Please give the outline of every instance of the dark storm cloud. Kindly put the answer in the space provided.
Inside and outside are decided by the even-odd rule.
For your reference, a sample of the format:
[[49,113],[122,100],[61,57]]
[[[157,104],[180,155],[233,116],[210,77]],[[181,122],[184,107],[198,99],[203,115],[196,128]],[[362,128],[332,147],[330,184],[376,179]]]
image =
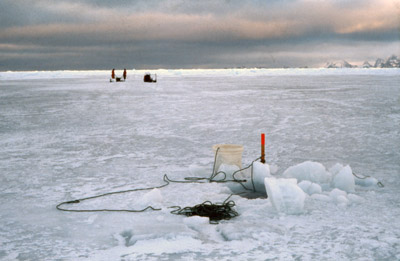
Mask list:
[[[373,43],[371,48],[390,49],[388,55],[400,51],[395,47],[399,42],[399,2],[387,0],[346,1],[342,0],[332,1],[241,1],[237,0],[215,1],[157,1],[153,0],[133,1],[77,0],[73,1],[27,0],[3,0],[0,4],[0,69],[107,69],[111,66],[121,66],[131,68],[177,68],[245,66],[270,66],[274,67],[311,65],[318,64],[318,55],[321,61],[334,55],[333,50],[338,49],[337,59],[354,46],[362,46],[358,52],[358,60],[363,60],[368,51],[368,42]],[[315,49],[325,44],[331,49],[325,49],[327,56]]]

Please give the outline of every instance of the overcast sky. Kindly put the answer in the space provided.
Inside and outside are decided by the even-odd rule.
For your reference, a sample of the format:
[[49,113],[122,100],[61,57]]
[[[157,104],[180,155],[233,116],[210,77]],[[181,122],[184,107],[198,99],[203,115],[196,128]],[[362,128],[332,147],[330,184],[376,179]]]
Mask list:
[[262,67],[296,67],[307,66],[311,67],[324,66],[326,62],[339,61],[343,59],[355,64],[361,64],[366,60],[372,63],[378,58],[386,58],[393,54],[400,56],[400,0],[329,0],[325,1],[301,0],[164,0],[25,0],[0,0],[0,70],[40,70],[125,68],[130,69],[189,68]]

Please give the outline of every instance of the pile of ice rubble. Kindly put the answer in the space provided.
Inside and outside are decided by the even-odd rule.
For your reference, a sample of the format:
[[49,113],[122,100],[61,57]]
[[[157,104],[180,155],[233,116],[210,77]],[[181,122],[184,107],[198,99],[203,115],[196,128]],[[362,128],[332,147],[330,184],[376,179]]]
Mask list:
[[[299,214],[303,213],[305,200],[308,197],[322,201],[333,202],[340,206],[345,206],[351,203],[363,202],[363,198],[355,194],[355,189],[356,185],[366,187],[378,185],[378,180],[372,177],[362,177],[358,178],[354,176],[351,167],[337,163],[327,170],[322,163],[307,161],[291,167],[290,167],[280,175],[271,175],[270,165],[258,162],[254,162],[253,167],[253,178],[254,186],[257,192],[267,193],[269,199],[276,210],[281,213],[290,214]],[[232,174],[238,167],[222,164],[219,170]],[[235,174],[235,178],[248,178],[252,174],[240,172],[243,176],[239,177]]]

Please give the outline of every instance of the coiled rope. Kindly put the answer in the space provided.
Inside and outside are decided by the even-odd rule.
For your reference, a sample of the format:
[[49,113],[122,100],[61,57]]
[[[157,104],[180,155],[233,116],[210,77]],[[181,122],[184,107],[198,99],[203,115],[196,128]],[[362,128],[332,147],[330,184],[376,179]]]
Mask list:
[[[172,180],[165,174],[163,177],[164,185],[156,186],[145,188],[140,188],[111,192],[102,194],[59,203],[56,207],[59,211],[74,212],[131,212],[135,213],[140,212],[144,212],[148,210],[156,211],[160,211],[162,208],[156,208],[152,206],[148,206],[142,209],[135,210],[133,209],[71,209],[61,207],[64,205],[77,204],[87,200],[118,194],[156,189],[160,189],[167,186],[171,183],[208,183],[215,182],[219,183],[234,182],[238,183],[246,190],[256,191],[253,176],[253,163],[262,158],[260,157],[254,160],[247,166],[232,173],[232,179],[228,180],[227,177],[227,173],[220,171],[216,172],[216,160],[219,149],[218,147],[215,153],[212,175],[208,178],[198,177],[186,177],[183,181],[177,180]],[[170,212],[172,214],[190,216],[199,215],[197,216],[209,217],[209,224],[218,224],[218,221],[223,220],[228,220],[239,215],[234,209],[235,203],[233,200],[228,200],[234,195],[239,195],[243,193],[232,194],[220,204],[207,201],[192,207],[186,207],[182,208],[179,206],[172,206],[167,208],[176,208]],[[238,179],[234,176],[240,172],[249,168],[251,168],[251,177],[252,189],[248,188],[243,184],[248,181],[243,179]],[[361,177],[353,173],[354,176],[360,179],[365,179],[371,176],[365,176]],[[385,187],[379,180],[377,184],[380,187]]]
[[[253,179],[253,163],[261,158],[260,157],[252,161],[250,165],[236,171],[232,175],[233,180],[227,180],[227,174],[222,171],[216,172],[215,168],[216,166],[216,161],[219,148],[216,151],[214,159],[213,172],[209,178],[193,177],[186,177],[183,181],[175,180],[171,180],[166,174],[162,177],[165,184],[146,188],[139,188],[105,193],[94,196],[86,197],[69,201],[61,202],[55,208],[61,211],[72,212],[135,212],[133,213],[148,211],[146,210],[159,211],[162,209],[151,206],[144,207],[146,208],[136,210],[132,209],[74,209],[64,208],[63,205],[77,204],[87,200],[118,194],[156,189],[160,189],[167,186],[171,183],[199,183],[216,182],[218,183],[233,182],[239,183],[245,189],[255,191],[255,187]],[[186,207],[182,208],[179,206],[173,206],[168,208],[176,208],[169,213],[181,215],[191,216],[196,215],[205,217],[209,217],[210,224],[218,224],[218,221],[230,219],[239,215],[233,208],[236,203],[232,200],[228,200],[234,195],[238,195],[243,193],[239,193],[235,194],[231,194],[222,204],[214,203],[210,201],[206,201],[193,207]],[[253,189],[247,188],[243,183],[248,180],[238,179],[234,176],[240,172],[251,167],[251,178]],[[216,177],[220,176],[223,175],[222,178],[217,179]]]
[[189,217],[195,215],[205,217],[209,217],[209,223],[214,224],[218,224],[218,221],[223,220],[228,220],[239,215],[233,208],[235,205],[234,201],[228,199],[234,194],[232,194],[221,204],[215,203],[215,204],[209,201],[206,201],[193,207],[188,207],[182,208],[178,206],[173,206],[169,208],[177,208],[169,213],[180,215],[184,215]]

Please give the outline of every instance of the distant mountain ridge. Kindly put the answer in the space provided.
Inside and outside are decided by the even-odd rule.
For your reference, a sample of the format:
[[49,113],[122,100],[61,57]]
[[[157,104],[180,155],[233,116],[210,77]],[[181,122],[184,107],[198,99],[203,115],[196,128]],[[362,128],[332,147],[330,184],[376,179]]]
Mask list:
[[[375,61],[374,65],[372,65],[367,61],[366,61],[359,67],[364,68],[400,68],[400,59],[395,55],[391,55],[390,57],[385,60],[381,58],[379,58]],[[354,65],[353,65],[344,60],[337,62],[328,62],[325,66],[325,68],[357,68],[360,66]]]

